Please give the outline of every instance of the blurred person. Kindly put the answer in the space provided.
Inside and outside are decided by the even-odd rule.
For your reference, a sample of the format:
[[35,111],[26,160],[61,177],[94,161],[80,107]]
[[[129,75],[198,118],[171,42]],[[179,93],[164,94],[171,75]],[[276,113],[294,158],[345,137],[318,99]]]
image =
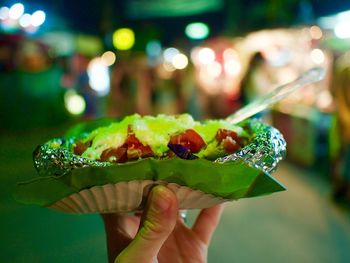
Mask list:
[[179,101],[179,108],[184,112],[186,112],[193,116],[194,119],[199,120],[203,118],[203,112],[201,108],[201,100],[200,96],[204,93],[198,88],[197,82],[196,84],[194,73],[194,69],[192,65],[187,65],[186,69],[182,70],[182,80],[181,82],[183,94],[182,95],[182,99],[180,103]]
[[77,53],[72,58],[72,68],[73,80],[76,91],[83,97],[86,103],[86,109],[83,116],[87,119],[91,119],[97,116],[98,112],[98,101],[97,94],[91,87],[89,82],[89,78],[87,70],[89,62],[89,59],[84,55]]
[[154,74],[153,70],[147,63],[147,57],[144,55],[139,56],[135,62],[137,66],[136,79],[137,84],[136,103],[136,110],[139,114],[144,115],[152,114],[151,98],[152,88],[154,84]]
[[136,55],[136,56],[125,59],[117,64],[114,68],[111,74],[111,89],[108,100],[108,115],[112,117],[123,116],[138,113],[142,115],[151,114],[151,96],[153,81],[152,71],[148,66],[145,56],[141,55]]
[[176,195],[169,189],[164,186],[158,185],[153,188],[149,196],[145,211],[142,216],[136,215],[106,214],[102,214],[106,232],[109,262],[129,263],[134,262],[141,262],[145,263],[158,262],[174,263],[179,262],[192,262],[203,263],[207,262],[207,258],[208,246],[212,236],[219,222],[223,209],[223,204],[202,210],[192,228],[188,227],[179,215],[178,205]]
[[74,89],[74,78],[72,72],[72,62],[70,57],[68,56],[61,56],[56,58],[56,62],[62,72],[62,75],[60,80],[60,84],[63,89]]
[[338,200],[344,199],[344,198],[350,201],[350,64],[348,59],[350,54],[346,54],[345,56],[338,59],[335,64],[335,69],[333,74],[333,78],[331,86],[331,91],[333,95],[335,104],[334,120],[332,129],[333,131],[333,136],[330,141],[333,152],[331,153],[333,165],[332,167],[333,193],[334,198]]
[[176,114],[184,112],[185,109],[183,93],[183,76],[181,70],[170,70],[165,67],[162,62],[156,66],[155,70],[156,74],[155,82],[153,87],[152,96],[152,106],[154,114]]
[[241,58],[233,39],[219,36],[208,39],[202,45],[195,48],[191,55],[195,68],[193,77],[194,77],[197,88],[198,88],[197,99],[203,119],[212,118],[225,118],[237,110],[241,105],[238,99],[239,95],[239,77],[241,69]]
[[[270,73],[270,69],[267,64],[266,60],[261,52],[256,52],[251,58],[247,68],[246,72],[241,81],[241,102],[243,106],[250,103],[259,97],[268,93],[271,91],[272,85],[276,83],[274,76]],[[264,118],[268,117],[269,110],[267,109],[254,115],[255,118]]]
[[[122,99],[128,97],[129,77],[127,74],[127,65],[125,61],[121,61],[114,67],[111,73],[111,87],[108,99],[108,116],[113,117],[122,116],[125,112],[125,106],[129,105],[127,100]],[[126,112],[130,112],[127,109]]]
[[266,76],[262,76],[261,72],[263,67],[266,62],[261,52],[256,52],[251,58],[245,74],[241,81],[241,100],[244,105],[248,104],[261,95],[265,92],[262,87],[267,87],[270,83],[266,78]]

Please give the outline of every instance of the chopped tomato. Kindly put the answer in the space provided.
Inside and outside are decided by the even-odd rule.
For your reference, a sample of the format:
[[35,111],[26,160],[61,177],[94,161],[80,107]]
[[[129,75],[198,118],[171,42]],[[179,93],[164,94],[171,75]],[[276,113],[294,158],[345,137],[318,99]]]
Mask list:
[[200,151],[205,145],[205,143],[201,136],[195,131],[192,129],[188,129],[183,133],[176,135],[172,136],[169,143],[172,144],[180,144],[190,149],[191,153],[196,153]]
[[90,147],[92,142],[90,141],[84,143],[80,141],[79,143],[79,141],[74,145],[73,150],[74,154],[78,155],[82,155],[88,147]]
[[103,151],[100,158],[100,161],[104,161],[113,162],[119,163],[127,161],[127,150],[126,146],[121,146],[123,147],[115,148],[109,148]]
[[237,143],[238,142],[230,137],[227,137],[222,141],[223,145],[223,146],[226,152],[231,154],[232,153],[236,152],[237,150],[241,148],[241,146]]
[[127,149],[127,155],[128,159],[135,159],[141,157],[149,157],[153,155],[152,149],[147,144],[146,146],[141,143],[136,137],[135,135],[131,133],[130,135],[129,133],[126,141]]
[[217,132],[216,136],[216,140],[219,142],[222,142],[225,138],[230,137],[235,140],[238,138],[238,134],[234,131],[229,130],[225,129],[219,129]]
[[132,130],[129,126],[128,129],[128,134],[125,143],[121,146],[117,148],[109,148],[103,151],[99,160],[102,161],[106,161],[119,163],[128,161],[128,160],[141,158],[153,156],[153,152],[150,146],[144,145],[140,142],[132,131]]
[[224,129],[219,129],[217,132],[216,136],[216,140],[217,140],[219,144],[222,144],[224,148],[227,153],[232,153],[236,151],[241,148],[240,144],[237,142],[238,138],[238,134],[235,132],[230,130]]

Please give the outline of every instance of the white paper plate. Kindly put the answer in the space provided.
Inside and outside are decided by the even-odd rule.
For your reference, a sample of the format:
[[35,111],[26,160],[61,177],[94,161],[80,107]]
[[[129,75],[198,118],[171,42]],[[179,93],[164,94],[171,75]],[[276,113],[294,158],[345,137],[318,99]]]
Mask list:
[[80,191],[60,200],[49,207],[53,209],[68,213],[123,213],[136,211],[142,209],[147,196],[152,186],[159,184],[165,185],[175,193],[177,197],[180,209],[198,209],[207,208],[226,201],[225,199],[204,193],[198,190],[194,190],[188,187],[179,185],[174,183],[169,183],[162,181],[157,181],[146,180],[142,181],[121,182],[116,184],[109,184],[101,186],[95,186],[91,188]]

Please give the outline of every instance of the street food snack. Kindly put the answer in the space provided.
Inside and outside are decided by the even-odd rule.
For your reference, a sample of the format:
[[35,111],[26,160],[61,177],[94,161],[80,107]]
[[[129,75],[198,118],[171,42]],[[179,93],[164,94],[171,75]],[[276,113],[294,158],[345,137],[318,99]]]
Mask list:
[[174,191],[178,198],[180,208],[184,209],[209,207],[222,202],[247,197],[263,195],[283,190],[284,186],[273,178],[270,173],[275,170],[278,163],[285,155],[286,143],[278,130],[257,120],[250,119],[235,125],[226,120],[195,121],[189,114],[148,116],[134,114],[119,120],[100,120],[81,124],[72,129],[62,138],[53,139],[34,150],[34,162],[39,176],[29,181],[18,183],[16,198],[21,202],[40,205],[71,213],[87,213],[132,212],[143,208],[145,198],[154,184],[164,184]]

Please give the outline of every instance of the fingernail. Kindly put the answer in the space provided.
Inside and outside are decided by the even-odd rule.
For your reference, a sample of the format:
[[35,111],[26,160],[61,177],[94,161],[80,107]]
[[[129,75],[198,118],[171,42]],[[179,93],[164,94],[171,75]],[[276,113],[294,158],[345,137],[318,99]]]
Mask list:
[[154,187],[151,192],[150,203],[150,208],[156,212],[164,212],[168,210],[170,208],[171,204],[171,197],[169,191],[166,187],[160,185]]

